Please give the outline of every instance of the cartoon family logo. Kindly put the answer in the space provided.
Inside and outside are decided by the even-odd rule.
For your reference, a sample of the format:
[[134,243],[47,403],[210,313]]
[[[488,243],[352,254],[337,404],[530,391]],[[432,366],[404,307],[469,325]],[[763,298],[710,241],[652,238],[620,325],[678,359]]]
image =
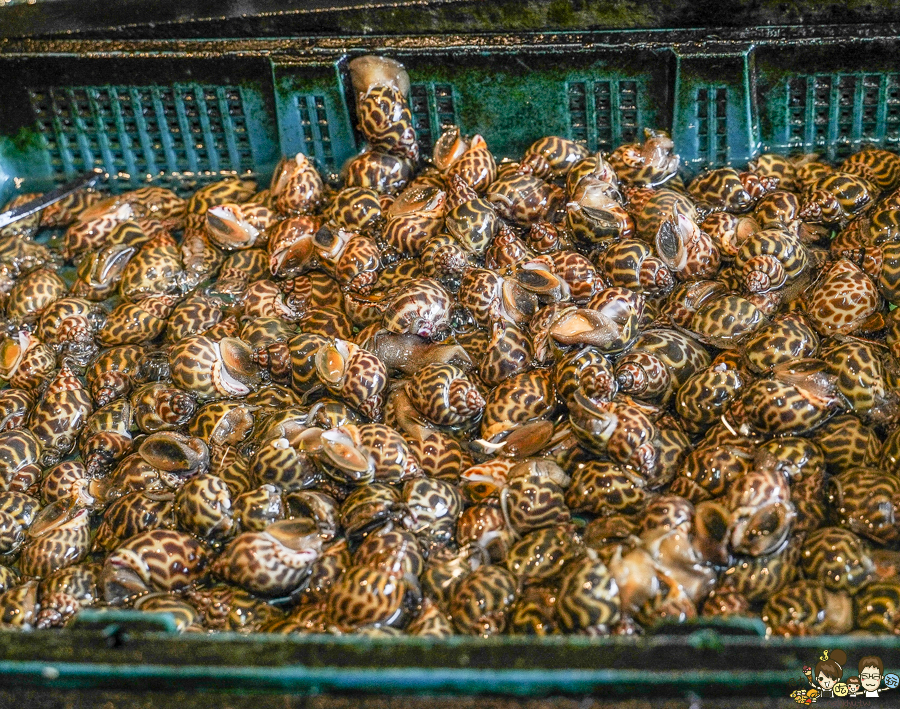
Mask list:
[[857,665],[858,675],[843,679],[847,657],[846,653],[838,648],[831,651],[825,650],[813,669],[807,665],[803,669],[803,674],[812,688],[807,690],[796,690],[789,695],[798,703],[808,705],[825,698],[841,698],[856,697],[877,698],[887,691],[897,688],[900,683],[900,676],[894,673],[884,674],[884,665],[879,656],[862,656]]

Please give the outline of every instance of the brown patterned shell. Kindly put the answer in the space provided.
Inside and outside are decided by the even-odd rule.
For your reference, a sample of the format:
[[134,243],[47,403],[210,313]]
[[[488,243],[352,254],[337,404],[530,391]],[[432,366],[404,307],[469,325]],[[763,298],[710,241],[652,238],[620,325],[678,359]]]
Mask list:
[[372,483],[367,485],[362,485],[348,495],[341,506],[340,523],[349,539],[354,539],[388,523],[393,518],[402,516],[405,511],[405,507],[401,500],[399,493],[393,488],[383,483]]
[[769,599],[762,611],[762,619],[769,628],[772,634],[778,636],[803,636],[829,634],[841,634],[849,631],[852,627],[852,603],[848,595],[832,594],[821,584],[815,581],[804,580],[795,582],[779,591]]
[[805,191],[806,198],[798,216],[805,221],[814,223],[835,224],[845,224],[852,217],[865,211],[871,207],[880,192],[869,180],[845,172],[834,172],[810,183]]
[[180,250],[172,237],[164,232],[146,242],[125,267],[119,285],[119,293],[125,301],[137,302],[150,296],[178,293],[180,277],[183,272],[183,264]]
[[667,188],[661,188],[652,192],[649,197],[639,205],[639,209],[634,216],[637,238],[651,244],[654,242],[662,224],[676,212],[692,216],[696,215],[696,208],[693,202],[683,194]]
[[5,491],[24,492],[38,481],[42,473],[41,454],[42,447],[40,439],[27,429],[21,429],[0,433],[0,487]]
[[331,222],[349,231],[366,234],[377,231],[383,223],[382,209],[377,193],[373,190],[356,187],[346,187],[336,194],[326,209],[326,215]]
[[872,583],[860,590],[854,598],[856,624],[859,629],[870,633],[895,635],[900,627],[900,584],[895,580],[885,580]]
[[665,404],[683,385],[693,375],[710,364],[711,359],[705,348],[692,337],[674,329],[649,329],[640,334],[627,353],[617,360],[614,371],[620,391],[636,398]]
[[188,432],[193,436],[200,438],[211,446],[233,445],[237,447],[251,432],[255,424],[253,413],[256,409],[240,400],[221,400],[206,404],[198,409],[188,428]]
[[760,229],[760,224],[752,217],[744,216],[740,217],[724,212],[715,212],[705,217],[699,227],[710,236],[720,255],[722,261],[727,263],[733,260],[737,253],[742,242]]
[[242,203],[250,199],[256,190],[256,184],[248,180],[243,180],[237,177],[230,177],[206,185],[194,192],[188,201],[186,208],[186,229],[202,230],[204,226],[206,213],[212,207],[230,203]]
[[675,408],[685,428],[692,433],[700,433],[719,421],[731,402],[748,382],[746,378],[738,370],[722,365],[712,365],[702,370],[687,380],[678,391],[675,400]]
[[758,201],[754,209],[753,217],[763,229],[791,224],[798,216],[800,208],[800,200],[796,194],[785,189],[781,189],[771,192]]
[[804,315],[800,313],[788,313],[777,317],[753,334],[743,345],[744,356],[752,369],[757,372],[766,372],[779,365],[800,359],[817,357],[819,349],[819,338]]
[[234,499],[232,507],[235,524],[238,530],[247,531],[262,532],[270,525],[285,518],[286,511],[281,489],[271,484],[264,484],[237,494]]
[[506,628],[509,614],[516,598],[516,581],[514,576],[504,568],[492,565],[480,567],[460,581],[456,587],[450,603],[450,610],[454,625],[460,633],[488,637],[503,633]]
[[188,603],[170,594],[150,594],[139,599],[134,604],[135,609],[148,613],[167,613],[174,619],[176,631],[180,633],[189,630],[196,631],[200,629],[199,624],[200,616],[196,609]]
[[[469,140],[463,153],[455,159],[447,172],[447,176],[451,181],[457,177],[463,181],[473,190],[478,193],[484,193],[497,179],[498,172],[495,160],[482,136],[476,135]],[[447,129],[448,132],[456,131],[458,136],[458,129],[454,126]],[[444,140],[445,133],[440,140]],[[437,143],[434,150],[438,150]]]
[[784,156],[772,153],[763,153],[748,163],[748,168],[758,175],[778,180],[778,184],[781,189],[788,190],[794,190],[796,186],[794,182],[795,165],[790,159]]
[[134,441],[131,432],[133,424],[133,412],[130,402],[123,398],[114,401],[94,412],[88,420],[79,437],[79,451],[90,474],[94,476],[112,468],[123,457],[132,451]]
[[456,440],[441,432],[435,431],[422,438],[406,438],[412,454],[419,464],[421,470],[428,477],[454,482],[458,479],[460,471],[468,466],[471,461],[468,453]]
[[203,545],[191,536],[179,531],[160,529],[154,529],[143,532],[127,540],[106,559],[101,578],[105,600],[110,603],[150,590],[169,592],[185,590],[205,574],[210,561],[209,554]]
[[168,316],[179,299],[173,295],[159,295],[146,298],[137,303],[121,303],[115,307],[100,330],[97,338],[100,344],[107,346],[144,344],[153,340],[165,331]]
[[665,262],[655,256],[652,248],[646,242],[633,239],[624,239],[611,245],[605,252],[602,258],[602,267],[612,286],[627,288],[638,293],[643,293],[650,297],[659,298],[667,296],[673,289],[675,282],[674,275]]
[[491,330],[491,336],[485,347],[478,364],[478,373],[482,381],[489,386],[494,386],[514,375],[522,372],[532,367],[533,349],[531,338],[524,330],[512,323],[495,323]]
[[207,587],[188,589],[187,597],[200,613],[205,627],[209,629],[244,632],[257,632],[268,623],[285,618],[274,606],[235,586],[223,584],[214,584]]
[[[0,238],[4,239],[9,238],[33,239],[39,229],[41,217],[41,212],[39,211],[18,220],[0,229]],[[41,193],[20,193],[12,198],[2,207],[3,211],[7,211],[25,204],[41,196]]]
[[426,597],[423,601],[422,607],[417,618],[411,622],[406,631],[410,636],[435,638],[445,638],[454,634],[452,622],[448,615],[444,613],[436,603]]
[[418,461],[413,454],[404,438],[395,430],[382,424],[373,423],[359,426],[357,430],[359,447],[369,455],[374,463],[376,480],[389,483],[401,481],[416,477],[421,474]]
[[124,495],[110,505],[105,511],[93,543],[94,550],[107,553],[115,549],[128,539],[142,532],[153,529],[174,527],[173,505],[174,495],[169,491],[136,491]]
[[729,294],[722,297],[714,298],[704,303],[692,316],[689,328],[702,342],[725,349],[736,346],[766,323],[765,315],[750,301],[736,294]]
[[334,395],[342,397],[347,404],[357,409],[366,416],[376,421],[381,419],[384,402],[384,394],[388,381],[387,368],[376,355],[347,340],[337,339],[330,344],[322,345],[315,354],[315,364],[319,379]]
[[609,156],[608,160],[619,179],[637,187],[652,187],[662,184],[675,176],[680,162],[679,156],[673,152],[674,143],[665,131],[645,128],[644,133],[645,143],[626,144],[615,149]]
[[900,429],[895,429],[885,440],[880,450],[880,455],[878,465],[882,469],[895,475],[900,475],[900,433]]
[[120,396],[126,396],[130,393],[133,381],[132,377],[136,373],[144,349],[133,345],[124,345],[110,348],[99,355],[90,366],[86,373],[86,381],[91,391],[94,401],[98,408],[106,405]]
[[617,384],[611,364],[604,354],[594,347],[584,347],[558,360],[554,367],[554,381],[558,397],[570,408],[574,406],[574,395],[579,392],[599,401],[610,401],[617,392]]
[[270,192],[275,198],[275,203],[280,212],[286,214],[303,214],[311,212],[318,208],[323,199],[324,193],[324,187],[320,175],[308,158],[301,153],[297,153],[293,158],[284,158],[275,169],[270,186]]
[[78,434],[84,426],[93,409],[93,403],[89,393],[80,378],[65,363],[52,380],[34,408],[29,419],[29,428],[41,444],[41,463],[46,466],[53,465],[67,455],[75,446]]
[[858,417],[852,414],[833,417],[816,431],[816,442],[822,450],[830,472],[837,474],[856,466],[880,466],[889,472],[897,472],[885,458],[880,456],[882,441],[873,428],[864,424]]
[[266,238],[262,236],[276,221],[276,214],[266,206],[262,204],[250,202],[245,204],[227,203],[210,208],[205,215],[206,224],[205,234],[214,245],[226,251],[230,251],[250,248]]
[[[703,173],[690,182],[688,189],[692,197],[700,202],[704,202],[729,212],[740,213],[749,211],[757,199],[763,195],[770,184],[767,179],[765,187],[751,194],[745,184],[751,182],[747,177],[732,168],[717,168]],[[757,176],[755,182],[760,183]]]
[[17,552],[26,539],[26,535],[41,507],[37,499],[21,492],[9,491],[0,492],[0,554],[11,555]]
[[313,525],[307,520],[285,520],[271,525],[261,532],[244,532],[231,541],[213,565],[213,572],[227,581],[234,583],[251,592],[267,596],[284,596],[295,590],[309,571],[309,566],[320,554],[321,542]]
[[743,286],[750,293],[764,293],[781,288],[798,279],[806,270],[809,264],[808,251],[798,238],[783,228],[775,228],[756,232],[743,241],[735,257],[734,267],[740,272]]
[[151,235],[146,233],[134,222],[124,222],[115,229],[101,248],[86,253],[76,265],[77,278],[72,287],[72,294],[93,301],[101,301],[113,295],[117,290],[126,266]]
[[876,344],[863,341],[850,341],[830,348],[822,353],[822,359],[827,363],[829,373],[836,377],[837,388],[849,403],[855,413],[870,422],[878,424],[896,420],[898,401],[896,387],[891,382],[894,376],[888,373],[896,371],[897,365],[892,355]]
[[531,166],[537,176],[543,176],[564,177],[576,163],[587,158],[590,154],[586,146],[573,140],[557,136],[545,136],[534,142],[525,152],[522,164]]
[[477,503],[491,497],[499,497],[501,491],[507,481],[510,472],[516,465],[516,461],[508,457],[495,457],[468,467],[460,473],[459,480],[460,487],[464,497],[470,502]]
[[290,431],[287,436],[273,435],[261,443],[252,458],[249,471],[256,484],[261,485],[272,484],[285,491],[291,491],[305,489],[314,485],[321,479],[320,469],[315,465],[313,454],[304,449],[315,444],[306,443],[311,440],[300,431]]
[[3,275],[1,292],[4,302],[18,277],[33,270],[42,268],[57,269],[62,264],[59,255],[46,246],[14,237],[0,238],[0,271]]
[[871,146],[865,146],[860,151],[853,154],[844,160],[838,168],[842,172],[858,175],[870,180],[882,190],[891,190],[900,185],[900,156],[889,151]]
[[99,565],[86,563],[71,566],[58,570],[41,581],[39,592],[40,608],[35,625],[38,629],[63,626],[82,608],[94,605],[99,599],[98,581],[99,573]]
[[200,399],[246,396],[256,385],[258,378],[258,369],[252,358],[252,350],[247,344],[236,338],[226,338],[216,341],[204,336],[194,336],[180,341],[173,346],[169,354],[172,379],[176,385],[195,394]]
[[166,322],[166,342],[174,343],[191,336],[200,334],[217,324],[225,317],[222,304],[201,294],[197,294],[184,299],[173,309]]
[[473,197],[450,208],[445,217],[445,227],[450,236],[457,240],[463,248],[474,253],[483,254],[497,235],[500,227],[500,223],[496,213],[490,202],[480,197]]
[[785,547],[770,554],[753,557],[749,556],[737,556],[724,571],[720,577],[714,593],[737,593],[745,603],[764,603],[774,594],[799,577],[801,540],[796,538]]
[[[623,205],[619,192],[607,182],[593,175],[588,175],[582,178],[570,194],[570,198],[566,205],[566,220],[565,225],[575,243],[584,248],[603,247],[617,240],[631,238],[634,234],[634,225],[632,217]],[[532,226],[543,223],[540,215]]]
[[141,431],[149,433],[165,430],[174,430],[188,423],[195,415],[197,408],[196,395],[177,387],[166,381],[159,381],[146,384],[135,390],[131,396],[131,402],[134,412],[135,422]]
[[569,420],[573,432],[580,442],[591,450],[620,464],[632,466],[653,486],[660,484],[659,448],[656,441],[658,429],[648,416],[637,406],[615,400],[608,402],[595,402],[580,393],[576,393],[573,406],[569,413]]
[[211,542],[215,542],[228,538],[232,533],[234,525],[230,490],[224,481],[212,474],[204,474],[187,482],[176,494],[174,512],[176,520],[181,528]]
[[485,401],[478,389],[468,378],[465,371],[460,367],[450,364],[432,363],[423,367],[407,382],[406,390],[411,402],[421,414],[434,424],[447,426],[458,425],[477,418],[484,408]]
[[425,564],[423,551],[416,537],[408,531],[395,528],[382,528],[372,532],[361,541],[352,556],[352,564],[364,566],[388,573],[396,577],[417,578],[421,575]]
[[28,580],[0,594],[0,623],[8,627],[20,629],[30,629],[36,618],[38,610],[38,598],[39,580]]
[[591,261],[577,252],[569,250],[560,250],[537,256],[529,263],[545,264],[549,266],[552,273],[563,280],[568,287],[569,295],[573,302],[579,303],[585,301],[601,290],[608,286],[599,270],[595,268]]
[[589,557],[571,560],[563,570],[560,581],[559,594],[556,606],[561,627],[568,632],[599,634],[606,634],[620,618],[620,602],[616,580],[602,561]]
[[407,159],[376,151],[367,151],[350,160],[344,167],[342,172],[345,176],[345,187],[356,187],[373,190],[380,195],[393,195],[401,191],[409,182],[412,176],[412,163]]
[[846,591],[853,594],[875,578],[875,565],[863,540],[851,531],[837,527],[825,527],[811,533],[806,539],[801,552],[801,564],[804,575],[808,578],[819,581],[827,588],[834,591]]
[[485,403],[480,432],[483,439],[493,442],[523,425],[549,417],[557,407],[552,378],[552,369],[537,369],[520,373],[500,383],[488,396]]
[[679,474],[670,486],[670,493],[682,496],[696,504],[712,497],[719,497],[737,480],[748,473],[752,467],[753,461],[752,456],[746,448],[733,445],[702,445],[689,453]]
[[896,510],[895,506],[900,492],[900,478],[875,468],[867,468],[857,467],[827,479],[825,486],[825,493],[833,520],[841,526],[860,535],[884,544],[893,544],[898,538],[898,529],[894,522]]
[[606,516],[620,513],[633,514],[642,508],[646,495],[646,483],[641,477],[626,467],[603,461],[589,461],[578,465],[572,476],[572,480],[565,497],[567,506],[574,512],[588,512],[592,514]]
[[44,507],[31,524],[25,544],[21,548],[19,560],[19,570],[23,575],[42,577],[50,574],[57,570],[77,563],[86,557],[90,548],[90,512],[69,500],[63,500]]
[[389,573],[364,566],[350,566],[334,584],[328,597],[326,612],[328,623],[335,626],[343,632],[351,632],[367,626],[388,627],[400,624],[405,620],[404,600],[408,589],[405,581]]
[[508,624],[508,633],[517,635],[538,636],[555,635],[560,633],[560,626],[557,614],[557,602],[559,594],[558,584],[554,581],[543,584],[526,586],[519,595],[514,606],[509,615]]
[[467,308],[475,322],[481,327],[490,328],[497,322],[508,321],[521,325],[529,320],[535,312],[537,305],[537,298],[512,279],[504,278],[492,270],[472,268],[467,271],[461,279],[458,297],[458,302]]
[[299,597],[304,604],[321,604],[325,602],[334,584],[347,568],[351,567],[351,558],[346,540],[340,540],[327,547],[311,566],[309,577],[303,584]]
[[456,487],[442,480],[431,478],[419,478],[405,482],[403,490],[403,498],[414,520],[411,530],[416,534],[423,546],[430,549],[431,554],[435,548],[445,546],[454,541],[456,522],[461,513],[463,505],[462,496]]
[[90,302],[81,298],[71,297],[64,297],[55,301],[42,311],[38,324],[38,332],[41,340],[51,345],[64,346],[69,353],[81,362],[87,362],[96,352],[93,337],[103,316],[102,312]]
[[417,334],[426,338],[441,339],[440,335],[448,326],[452,302],[448,293],[436,280],[423,278],[412,281],[408,284],[400,287],[396,293],[387,301],[383,316],[383,326],[391,332]]
[[510,547],[505,563],[506,567],[521,584],[546,581],[558,577],[566,563],[578,554],[579,548],[579,540],[573,536],[568,525],[553,527],[548,527],[530,532]]
[[365,93],[361,93],[356,103],[358,123],[360,129],[372,149],[394,154],[415,161],[419,156],[419,149],[411,112],[402,92],[394,86],[380,85],[370,87]]
[[480,556],[477,549],[470,545],[459,550],[448,548],[436,550],[434,554],[430,555],[421,579],[421,585],[425,598],[433,599],[444,612],[448,612],[452,594],[459,581],[472,572]]
[[63,280],[53,271],[46,269],[38,269],[17,280],[9,294],[6,304],[6,316],[14,321],[20,322],[38,315],[51,304],[65,295],[67,287]]
[[739,418],[761,433],[772,434],[797,434],[811,430],[841,410],[844,404],[835,386],[824,374],[825,364],[817,360],[803,360],[794,365],[789,365],[792,371],[787,376],[776,374],[774,378],[757,380],[744,388],[739,403],[739,409],[732,408]]
[[487,199],[502,218],[517,224],[524,226],[545,218],[562,202],[562,193],[558,188],[532,175],[514,172],[503,175],[491,183],[486,195]]
[[678,284],[660,307],[659,316],[679,327],[689,327],[694,314],[702,307],[727,294],[728,289],[726,285],[719,281],[697,281]]

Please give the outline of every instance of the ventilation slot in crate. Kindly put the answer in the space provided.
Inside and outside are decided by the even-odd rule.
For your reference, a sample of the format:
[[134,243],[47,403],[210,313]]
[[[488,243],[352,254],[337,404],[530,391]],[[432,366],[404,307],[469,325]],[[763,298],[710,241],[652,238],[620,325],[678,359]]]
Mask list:
[[297,95],[297,105],[302,133],[304,154],[314,159],[318,166],[327,170],[336,170],[332,141],[329,129],[328,113],[324,96],[318,95]]
[[104,168],[113,178],[113,183],[125,188],[151,180],[155,183],[189,190],[199,182],[214,180],[224,174],[252,172],[254,165],[243,99],[239,87],[177,84],[172,86],[97,86],[34,88],[29,91],[32,106],[48,151],[54,179],[62,180],[95,167]]
[[623,143],[629,143],[637,140],[640,121],[638,102],[639,83],[631,80],[598,80],[594,81],[574,81],[567,84],[570,133],[572,139],[586,143],[591,150],[610,150]]
[[456,124],[456,111],[453,88],[450,84],[432,83],[419,83],[411,85],[409,101],[418,140],[422,153],[426,155],[430,154],[437,139],[445,127]]
[[787,80],[787,106],[788,146],[799,150],[819,152],[833,160],[842,158],[855,151],[863,144],[875,144],[887,147],[896,147],[900,142],[900,74],[822,74],[794,77]]
[[723,165],[728,161],[727,138],[727,88],[712,86],[698,89],[696,102],[697,110],[697,131],[698,147],[697,154],[700,161],[708,164]]

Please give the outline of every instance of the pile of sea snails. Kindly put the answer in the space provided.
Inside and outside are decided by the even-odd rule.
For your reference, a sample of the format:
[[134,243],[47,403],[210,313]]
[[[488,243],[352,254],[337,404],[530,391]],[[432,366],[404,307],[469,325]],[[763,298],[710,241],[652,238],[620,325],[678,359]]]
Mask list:
[[[86,190],[7,228],[0,239],[0,294],[4,316],[0,357],[0,534],[0,619],[5,627],[48,628],[68,625],[86,608],[116,607],[171,614],[180,630],[391,635],[640,634],[657,625],[711,618],[760,618],[773,635],[900,632],[900,319],[891,310],[900,300],[900,156],[868,147],[833,165],[811,156],[760,155],[743,170],[714,168],[685,183],[672,140],[660,130],[604,155],[562,137],[541,137],[516,161],[495,159],[485,138],[447,127],[429,156],[421,155],[406,96],[410,80],[400,64],[367,56],[350,63],[359,129],[368,146],[335,178],[323,178],[304,154],[281,161],[267,190],[237,177],[205,185],[187,199],[155,185],[113,196]],[[57,228],[49,246],[35,236]]]

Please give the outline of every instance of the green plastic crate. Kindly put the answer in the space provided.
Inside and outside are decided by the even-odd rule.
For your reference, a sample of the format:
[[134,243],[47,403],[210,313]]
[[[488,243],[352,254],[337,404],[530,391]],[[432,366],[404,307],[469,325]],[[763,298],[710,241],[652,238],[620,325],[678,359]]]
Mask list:
[[[671,30],[240,40],[0,40],[0,201],[19,191],[40,190],[95,166],[110,172],[113,189],[124,190],[150,181],[185,191],[228,174],[252,175],[266,184],[280,155],[303,151],[329,176],[359,149],[347,70],[348,59],[366,53],[382,53],[404,61],[412,80],[410,103],[423,145],[428,150],[444,126],[457,123],[466,134],[482,133],[497,156],[516,156],[541,135],[558,134],[584,141],[594,151],[641,138],[644,126],[670,129],[688,174],[711,164],[742,164],[762,150],[817,151],[834,160],[868,142],[894,149],[900,142],[900,67],[895,63],[900,34],[893,26],[745,28],[731,31]],[[0,689],[122,690],[313,693],[497,694],[532,697],[549,695],[780,696],[803,686],[801,670],[827,648],[881,655],[888,669],[900,668],[900,644],[893,638],[805,638],[788,641],[764,639],[755,625],[673,627],[643,638],[453,638],[440,642],[411,638],[380,640],[351,637],[177,636],[132,615],[84,613],[74,629],[60,633],[0,633]]]

